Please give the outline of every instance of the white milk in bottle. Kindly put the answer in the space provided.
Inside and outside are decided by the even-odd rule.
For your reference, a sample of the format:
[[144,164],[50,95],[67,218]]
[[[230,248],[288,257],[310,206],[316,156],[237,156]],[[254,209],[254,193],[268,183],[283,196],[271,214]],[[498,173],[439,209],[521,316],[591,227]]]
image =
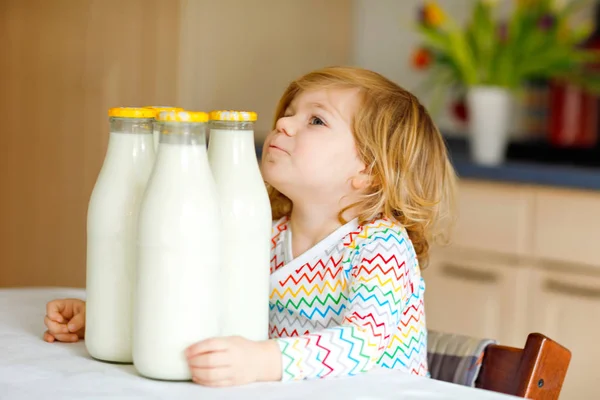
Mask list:
[[152,124],[155,111],[142,108],[111,108],[109,114],[110,134],[106,156],[89,201],[87,220],[86,304],[86,324],[85,345],[91,356],[101,360],[128,363],[132,362],[132,313],[134,282],[137,220],[139,208],[154,162],[155,155],[152,140]]
[[184,352],[187,347],[199,341],[219,335],[218,287],[221,251],[221,231],[220,210],[215,186],[206,155],[206,135],[208,114],[201,112],[178,111],[158,113],[157,121],[160,132],[160,143],[154,170],[141,206],[139,220],[137,277],[134,319],[134,366],[141,375],[155,379],[172,380],[187,380],[192,377]]
[[[152,109],[155,111],[155,116],[158,116],[159,113],[163,111],[182,111],[183,109],[179,107],[165,106],[147,106],[143,108],[147,108]],[[155,121],[153,131],[154,149],[156,153],[158,150],[159,139],[160,135],[158,129],[158,125]]]
[[219,195],[223,222],[223,240],[222,293],[220,298],[223,303],[222,320],[222,336],[239,335],[251,340],[267,340],[268,336],[270,269],[271,209],[267,191],[260,172],[255,148],[253,124],[257,117],[255,112],[227,111],[212,111],[211,115],[209,148],[208,149],[209,159]]

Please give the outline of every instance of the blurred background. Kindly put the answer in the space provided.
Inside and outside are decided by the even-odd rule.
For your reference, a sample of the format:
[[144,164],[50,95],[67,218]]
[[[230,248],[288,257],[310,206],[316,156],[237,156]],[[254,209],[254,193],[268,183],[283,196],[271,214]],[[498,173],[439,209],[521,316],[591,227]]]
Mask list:
[[528,0],[441,0],[434,2],[411,0],[0,0],[0,104],[2,140],[0,162],[0,287],[46,286],[85,287],[86,205],[104,158],[108,139],[107,108],[115,106],[173,105],[200,110],[227,108],[255,110],[260,114],[256,134],[258,146],[271,126],[275,106],[287,83],[305,72],[328,65],[355,65],[378,71],[414,93],[429,107],[445,138],[460,180],[458,224],[450,247],[434,247],[431,261],[424,271],[427,287],[426,304],[429,328],[497,339],[502,343],[522,347],[528,332],[540,331],[570,348],[574,355],[561,399],[599,398],[600,390],[594,385],[597,373],[600,299],[600,157],[598,105],[597,57],[591,52],[600,46],[595,2]]

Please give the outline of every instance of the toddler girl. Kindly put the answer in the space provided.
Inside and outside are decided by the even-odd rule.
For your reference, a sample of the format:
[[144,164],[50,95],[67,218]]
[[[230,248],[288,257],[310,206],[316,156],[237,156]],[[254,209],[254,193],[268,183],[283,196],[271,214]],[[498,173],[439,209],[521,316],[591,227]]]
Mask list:
[[[430,242],[442,233],[442,221],[448,217],[454,192],[455,178],[442,137],[425,109],[413,95],[375,72],[352,67],[331,67],[309,73],[289,85],[277,107],[274,128],[264,142],[261,166],[271,199],[273,222],[271,258],[270,341],[255,342],[239,337],[208,338],[189,347],[186,353],[195,383],[211,386],[229,386],[257,381],[294,380],[353,375],[378,367],[427,376],[427,334],[423,304],[425,285],[419,268],[427,261]],[[83,337],[85,305],[81,300],[68,299],[48,302],[44,340],[75,341]]]

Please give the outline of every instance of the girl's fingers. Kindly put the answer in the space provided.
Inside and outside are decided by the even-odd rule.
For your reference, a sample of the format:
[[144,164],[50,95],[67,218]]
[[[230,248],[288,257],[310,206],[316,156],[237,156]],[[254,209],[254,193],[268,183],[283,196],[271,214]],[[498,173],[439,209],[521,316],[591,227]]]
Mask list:
[[80,329],[79,331],[75,332],[74,333],[81,339],[83,339],[85,335],[85,328]]
[[55,341],[54,335],[53,337],[48,331],[45,331],[43,336],[43,340],[48,342],[51,343]]
[[48,329],[48,331],[52,334],[64,333],[68,333],[69,331],[67,327],[67,325],[57,322],[49,317],[47,314],[44,319],[44,323]]
[[229,348],[229,344],[227,340],[220,338],[212,338],[201,341],[190,346],[186,349],[185,354],[188,358],[200,354],[213,352],[224,351]]
[[214,352],[197,355],[190,357],[188,361],[190,368],[220,368],[227,367],[231,365],[229,353],[224,351]]
[[84,327],[85,323],[85,314],[83,313],[79,313],[74,316],[68,323],[68,332],[72,332],[75,333],[82,329]]
[[225,367],[219,368],[191,368],[192,376],[193,381],[200,384],[207,386],[211,386],[222,381],[226,381],[231,380],[232,376],[231,368]]
[[65,318],[62,316],[62,312],[65,310],[66,302],[63,300],[55,300],[47,303],[46,308],[46,313],[48,317],[52,320],[60,323],[65,322]]
[[74,333],[69,333],[63,334],[65,333],[61,333],[59,334],[55,334],[53,335],[57,341],[64,342],[77,342],[79,339],[78,335]]

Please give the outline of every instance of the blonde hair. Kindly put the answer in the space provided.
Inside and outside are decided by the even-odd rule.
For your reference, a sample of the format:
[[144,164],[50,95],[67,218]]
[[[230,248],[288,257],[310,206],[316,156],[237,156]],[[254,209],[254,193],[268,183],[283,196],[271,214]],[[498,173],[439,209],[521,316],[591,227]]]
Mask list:
[[[290,83],[280,100],[275,113],[275,123],[281,118],[294,98],[301,92],[318,89],[358,89],[361,103],[352,121],[352,129],[359,157],[367,165],[370,176],[370,185],[362,194],[359,201],[339,212],[340,223],[347,223],[341,215],[350,208],[356,208],[359,223],[364,224],[382,215],[396,221],[405,227],[412,242],[420,264],[423,268],[428,260],[430,242],[448,238],[454,217],[455,174],[448,157],[443,138],[426,110],[415,96],[381,75],[372,71],[351,67],[329,67],[309,73]],[[290,215],[292,208],[291,200],[267,184],[271,203],[274,220]]]

